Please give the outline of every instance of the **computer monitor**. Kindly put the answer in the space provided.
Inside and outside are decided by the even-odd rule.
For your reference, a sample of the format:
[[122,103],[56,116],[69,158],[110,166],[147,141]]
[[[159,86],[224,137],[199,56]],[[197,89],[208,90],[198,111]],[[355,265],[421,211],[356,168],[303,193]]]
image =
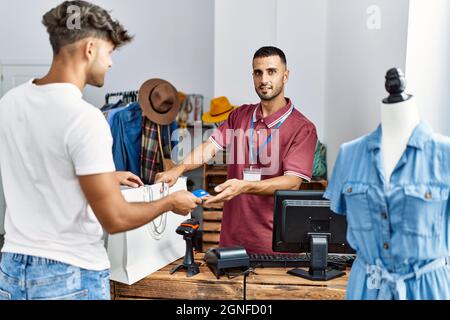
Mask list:
[[333,253],[348,253],[353,254],[354,250],[350,247],[346,240],[346,233],[347,229],[346,218],[333,213],[330,209],[330,201],[323,198],[324,191],[276,191],[275,196],[273,236],[273,251],[277,252],[292,253],[311,253],[310,268],[308,272],[298,269],[292,270],[288,273],[299,276],[312,280],[321,280],[326,281],[343,275],[345,273],[335,270],[327,270],[327,260],[328,252]]

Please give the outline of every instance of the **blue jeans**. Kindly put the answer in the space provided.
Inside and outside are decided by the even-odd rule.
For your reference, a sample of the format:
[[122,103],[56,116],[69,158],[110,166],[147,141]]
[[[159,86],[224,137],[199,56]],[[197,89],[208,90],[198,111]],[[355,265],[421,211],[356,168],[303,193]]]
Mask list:
[[3,253],[1,258],[0,267],[0,300],[110,300],[110,277],[109,270],[99,271],[92,271],[83,269],[70,265],[48,259],[17,254]]

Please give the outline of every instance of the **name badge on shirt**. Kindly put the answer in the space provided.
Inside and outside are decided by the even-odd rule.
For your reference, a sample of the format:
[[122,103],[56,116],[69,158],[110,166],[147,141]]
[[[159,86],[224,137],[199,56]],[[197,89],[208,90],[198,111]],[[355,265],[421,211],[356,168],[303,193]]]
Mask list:
[[249,169],[244,169],[243,173],[244,181],[254,182],[257,181],[261,181],[262,175],[262,170],[260,169],[255,169],[250,167]]

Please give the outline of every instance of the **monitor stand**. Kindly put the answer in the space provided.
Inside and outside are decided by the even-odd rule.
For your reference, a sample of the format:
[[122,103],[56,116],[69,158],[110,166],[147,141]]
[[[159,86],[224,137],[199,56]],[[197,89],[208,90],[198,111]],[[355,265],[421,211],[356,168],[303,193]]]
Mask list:
[[309,280],[316,281],[328,281],[339,277],[345,275],[345,272],[340,271],[336,270],[327,270],[328,241],[330,234],[324,233],[309,233],[311,253],[310,266],[309,271],[305,271],[300,269],[295,269],[288,271],[288,274],[301,277]]

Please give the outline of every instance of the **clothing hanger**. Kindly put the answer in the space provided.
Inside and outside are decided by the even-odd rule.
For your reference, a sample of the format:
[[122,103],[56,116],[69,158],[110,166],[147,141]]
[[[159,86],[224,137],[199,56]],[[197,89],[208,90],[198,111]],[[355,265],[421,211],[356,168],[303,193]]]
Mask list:
[[105,105],[109,104],[109,99],[112,97],[121,97],[125,104],[126,103],[130,103],[135,102],[139,99],[137,99],[138,95],[138,91],[126,91],[122,92],[108,93],[105,95]]

